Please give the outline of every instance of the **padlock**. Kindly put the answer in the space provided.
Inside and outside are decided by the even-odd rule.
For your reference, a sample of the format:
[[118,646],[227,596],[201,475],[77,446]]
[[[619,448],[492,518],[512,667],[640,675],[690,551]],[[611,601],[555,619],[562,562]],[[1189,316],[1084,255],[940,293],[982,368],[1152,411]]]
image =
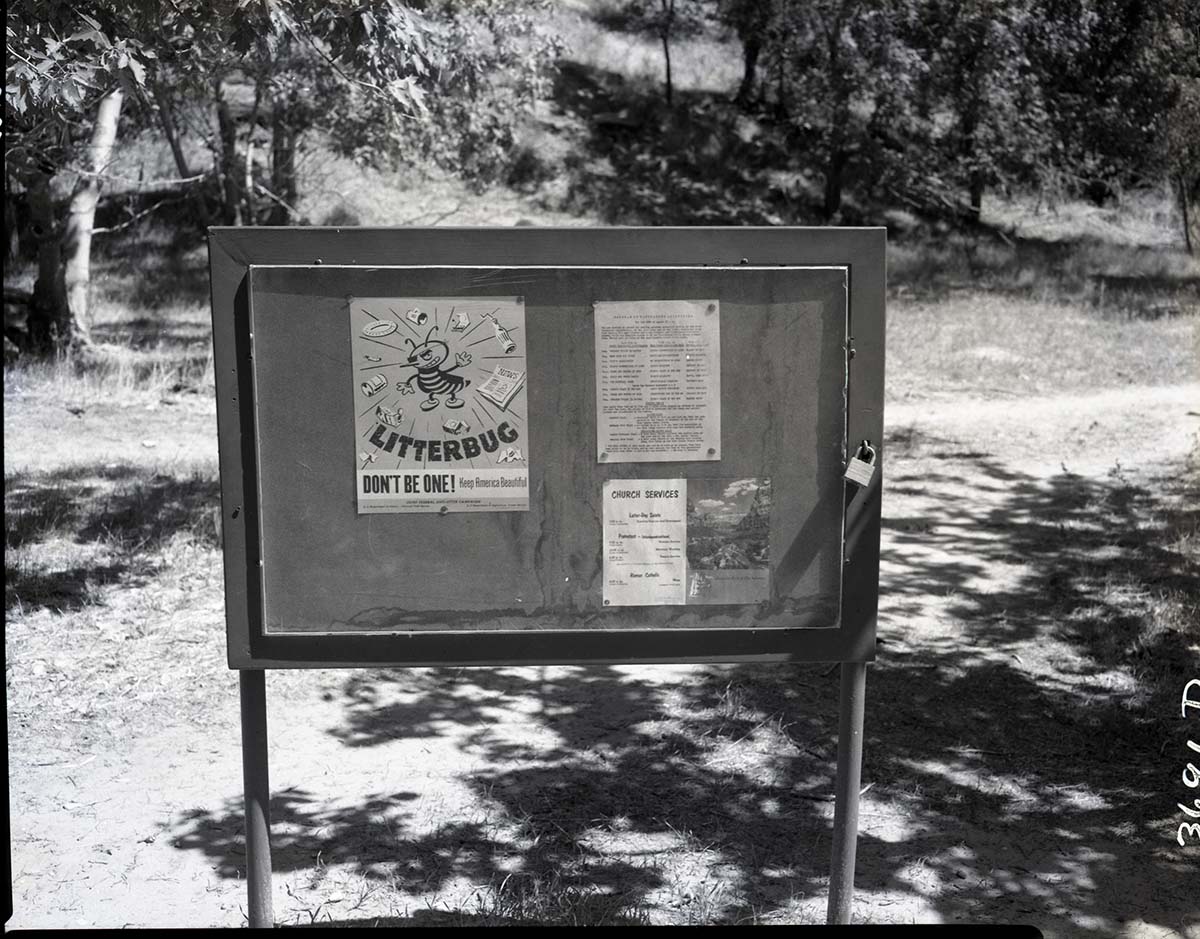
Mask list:
[[845,472],[844,478],[858,486],[865,487],[869,485],[875,470],[875,449],[865,440],[858,451],[867,458],[863,459],[856,455],[850,459]]

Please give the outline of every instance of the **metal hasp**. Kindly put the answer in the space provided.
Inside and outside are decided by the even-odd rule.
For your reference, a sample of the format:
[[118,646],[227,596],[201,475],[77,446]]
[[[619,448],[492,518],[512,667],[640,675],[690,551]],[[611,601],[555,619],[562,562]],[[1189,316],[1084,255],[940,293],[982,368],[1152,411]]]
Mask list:
[[850,924],[857,842],[863,744],[866,662],[850,662],[841,664],[841,679],[836,796],[830,883],[827,917],[827,924]]
[[269,808],[268,743],[265,691],[265,672],[261,670],[239,670],[245,804],[245,823],[248,899],[248,919],[250,928],[272,928],[274,924],[271,891],[270,813]]

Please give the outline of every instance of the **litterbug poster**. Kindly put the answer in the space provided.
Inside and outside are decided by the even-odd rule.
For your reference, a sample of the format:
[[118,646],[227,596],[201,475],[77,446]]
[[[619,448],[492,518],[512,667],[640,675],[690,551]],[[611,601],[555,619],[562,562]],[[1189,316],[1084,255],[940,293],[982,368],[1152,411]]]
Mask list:
[[523,298],[372,297],[351,299],[349,306],[356,433],[357,508],[359,513],[527,511],[529,506],[525,315]]

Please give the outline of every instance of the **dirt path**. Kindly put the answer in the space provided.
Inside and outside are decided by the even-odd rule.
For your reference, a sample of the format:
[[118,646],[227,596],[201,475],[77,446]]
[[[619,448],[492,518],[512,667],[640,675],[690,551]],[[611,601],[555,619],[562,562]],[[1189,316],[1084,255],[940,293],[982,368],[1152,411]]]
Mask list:
[[4,433],[6,474],[22,470],[32,464],[43,472],[81,463],[92,466],[109,463],[157,468],[185,469],[192,465],[215,467],[217,459],[216,399],[209,395],[176,395],[160,400],[158,395],[140,393],[127,395],[122,401],[77,405],[69,400],[48,400],[40,394],[5,395]]
[[[1177,657],[1194,669],[1196,650],[1161,644],[1130,653],[1154,613],[1154,590],[1185,582],[1189,572],[1155,551],[1163,478],[1177,474],[1200,429],[1200,384],[1054,398],[890,404],[879,661],[871,669],[856,918],[879,922],[1034,922],[1050,937],[1198,935],[1193,869],[1171,839],[1175,763],[1139,718],[1165,703],[1139,698],[1138,670]],[[652,912],[655,922],[695,922],[727,915],[769,922],[823,920],[836,677],[825,668],[765,670],[684,667],[269,673],[268,690],[275,828],[275,908],[278,921],[443,922],[517,914],[480,888],[521,869],[556,868]],[[131,611],[149,632],[172,625],[160,671],[179,693],[154,698],[106,731],[85,710],[78,728],[12,709],[14,682],[62,667],[59,697],[84,694],[68,673],[101,652],[114,658],[110,681],[133,683],[120,635],[103,632],[120,612],[120,583],[104,587],[82,639],[36,636],[56,623],[51,611],[23,619],[9,640],[9,749],[15,926],[237,926],[244,904],[236,679],[225,670],[219,594],[177,590]],[[219,584],[219,554],[209,551],[204,574]],[[209,459],[194,441],[186,458]],[[173,418],[153,438],[168,441]]]
[[[1200,907],[1187,886],[1195,871],[1175,842],[1166,739],[1148,738],[1135,713],[1169,715],[1170,701],[1146,699],[1138,673],[1148,667],[1175,668],[1179,689],[1200,661],[1195,619],[1189,645],[1175,635],[1154,646],[1157,595],[1166,585],[1191,591],[1193,616],[1200,588],[1196,570],[1166,559],[1156,501],[1200,449],[1200,385],[1189,384],[1066,397],[900,404],[887,409],[892,466],[885,495],[880,634],[885,640],[873,674],[877,743],[901,734],[907,714],[893,715],[878,700],[903,694],[934,721],[917,754],[900,761],[922,785],[930,839],[954,847],[937,863],[917,851],[884,847],[912,832],[912,816],[895,825],[866,821],[860,864],[887,866],[890,881],[929,886],[933,909],[909,906],[919,922],[935,909],[942,919],[1032,922],[1048,936],[1114,935],[1140,937],[1200,934]],[[858,899],[866,916],[877,902],[896,906],[888,891]],[[980,797],[961,811],[964,790]]]
[[1097,476],[1118,465],[1150,471],[1155,460],[1170,461],[1188,453],[1200,438],[1200,382],[1171,385],[1114,389],[1083,395],[1008,398],[983,400],[957,397],[950,400],[890,403],[885,410],[887,434],[904,444],[916,433],[934,442],[939,438],[1003,461],[1013,470],[1041,478],[1064,472]]

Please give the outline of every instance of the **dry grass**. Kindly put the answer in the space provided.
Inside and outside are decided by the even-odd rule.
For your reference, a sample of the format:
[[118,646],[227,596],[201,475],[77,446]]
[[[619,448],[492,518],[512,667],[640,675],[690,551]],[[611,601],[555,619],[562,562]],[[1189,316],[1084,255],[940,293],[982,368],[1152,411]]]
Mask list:
[[1078,201],[1052,203],[1025,197],[1005,198],[997,194],[988,194],[983,203],[983,221],[995,225],[1018,237],[1039,239],[1052,242],[1098,242],[1120,247],[1117,255],[1131,248],[1180,248],[1183,242],[1178,203],[1170,186],[1163,184],[1154,189],[1123,194],[1116,204],[1101,207]]
[[[565,58],[592,68],[622,76],[630,83],[660,92],[664,88],[665,68],[662,46],[657,37],[631,32],[597,28],[597,20],[621,20],[623,3],[618,0],[574,0],[559,4],[551,20],[551,27],[562,39]],[[741,54],[735,39],[682,35],[671,41],[672,82],[676,90],[733,93],[741,78]]]
[[1011,234],[948,233],[934,238],[900,238],[889,242],[888,395],[892,400],[951,393],[977,396],[1070,393],[1092,389],[1170,384],[1200,379],[1200,261],[1171,246],[1177,223],[1162,192],[1128,197],[1128,216],[1114,209],[1103,213],[1110,222],[1102,239],[1090,225],[1099,211],[1074,203],[1059,207],[1052,226],[1039,220],[1050,210],[1036,210],[1029,200],[989,201],[986,221],[1005,224]]
[[199,539],[186,530],[152,543],[133,545],[103,532],[81,544],[70,527],[39,535],[41,540],[6,550],[6,669],[10,747],[23,751],[87,752],[181,723],[200,729],[212,724],[212,700],[227,700],[235,683],[225,668],[223,650],[214,639],[222,634],[224,616],[219,552],[211,546],[211,535]]
[[588,220],[540,206],[503,187],[495,187],[483,192],[474,192],[461,181],[432,170],[393,172],[362,169],[349,160],[314,150],[309,157],[313,165],[300,201],[300,211],[315,224],[330,225],[413,226],[460,225],[510,226],[518,223],[544,225],[575,225],[592,224]]
[[[463,909],[444,911],[442,924],[450,926],[604,926],[651,925],[651,918],[646,910],[637,906],[630,907],[628,898],[608,892],[593,885],[582,884],[558,871],[542,875],[515,872],[477,891]],[[439,911],[433,907],[434,919]]]
[[4,370],[5,395],[17,400],[30,395],[54,400],[68,407],[83,407],[100,403],[154,401],[183,393],[212,395],[213,378],[211,349],[191,355],[181,354],[177,349],[161,344],[150,349],[134,350],[110,342],[99,347],[97,355],[85,361],[69,358],[24,362]]
[[1058,299],[1040,300],[967,288],[935,298],[911,297],[903,290],[890,301],[888,312],[888,397],[892,400],[951,395],[969,395],[977,397],[1069,393],[1127,386],[1163,385],[1200,379],[1200,304],[1186,313],[1154,319],[1132,317],[1122,309]]

